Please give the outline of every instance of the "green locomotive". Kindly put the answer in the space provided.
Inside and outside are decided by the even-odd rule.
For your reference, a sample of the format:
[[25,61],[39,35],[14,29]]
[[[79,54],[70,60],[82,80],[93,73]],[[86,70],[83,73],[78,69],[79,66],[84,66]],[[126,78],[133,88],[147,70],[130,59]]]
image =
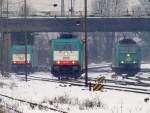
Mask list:
[[[34,35],[32,33],[28,32],[27,33],[23,32],[14,32],[12,33],[11,34],[11,39],[12,45],[9,50],[10,61],[9,61],[11,65],[11,69],[12,71],[17,73],[18,72],[25,72],[27,68],[28,73],[29,72],[34,72],[37,67],[37,54],[35,50],[33,45],[34,43]],[[25,56],[26,52],[26,48],[27,46],[27,62]],[[26,41],[27,41],[27,45],[26,46]]]
[[130,39],[122,39],[124,40],[120,40],[119,42],[115,44],[115,48],[113,49],[112,70],[118,75],[127,74],[129,76],[133,76],[139,72],[140,71],[141,57],[141,53],[140,48],[134,40]]
[[52,74],[60,79],[64,77],[71,78],[76,78],[80,77],[84,70],[84,45],[83,41],[79,38],[72,36],[74,35],[63,34],[57,39],[52,39],[50,43],[50,56],[51,72]]
[[[10,58],[11,56],[10,60],[11,59],[10,63],[11,62],[12,71],[16,72],[21,71],[19,72],[24,71],[25,71],[26,67],[30,73],[31,72],[33,61],[33,49],[31,45],[27,45],[27,61],[24,60],[26,60],[25,57],[25,45],[12,45],[12,47],[10,49],[10,55],[11,53]],[[27,63],[27,68],[26,66]]]

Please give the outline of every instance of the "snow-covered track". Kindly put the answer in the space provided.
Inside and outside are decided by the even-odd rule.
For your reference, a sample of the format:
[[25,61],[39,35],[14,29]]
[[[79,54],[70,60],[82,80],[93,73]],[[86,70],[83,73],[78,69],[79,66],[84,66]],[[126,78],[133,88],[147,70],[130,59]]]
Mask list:
[[[127,85],[129,86],[124,86],[124,84],[119,84],[117,85],[113,84],[115,85],[110,85],[104,84],[104,89],[116,90],[128,92],[138,93],[145,94],[150,94],[150,90],[143,88],[135,88],[135,87],[137,84],[129,82],[128,83]],[[77,81],[73,80],[64,80],[60,81],[62,80],[51,79],[45,78],[41,79],[41,77],[38,77],[28,76],[33,78],[27,78],[30,80],[36,80],[40,81],[55,82],[65,84],[67,84],[75,86],[85,86],[85,84],[84,80],[75,80]],[[92,86],[96,83],[93,81],[91,81]],[[116,83],[116,81],[111,80],[113,81],[109,82],[110,83]],[[120,82],[124,82],[122,81],[118,81],[118,83]],[[146,85],[145,83],[144,87]],[[140,84],[139,86],[141,86]]]
[[[39,77],[29,75],[28,78],[28,80],[32,80],[43,81],[51,82],[64,83],[76,84],[80,86],[84,86],[82,84],[86,83],[85,82],[85,80],[83,79],[79,79],[75,80],[73,79],[65,80],[61,80],[49,78]],[[136,80],[131,82],[132,81],[123,80],[119,80],[105,79],[105,81],[104,79],[105,83],[110,83],[122,85],[125,86],[123,85],[137,86],[146,87],[150,87],[150,83],[146,83],[139,81]],[[94,83],[96,80],[96,78],[89,78],[89,81]],[[18,77],[22,80],[25,80],[25,77],[23,77],[15,76]]]
[[[42,81],[53,82],[62,83],[66,83],[70,84],[68,83],[76,84],[80,86],[84,86],[82,84],[86,83],[84,81],[84,79],[80,79],[76,80],[72,79],[68,80],[61,80],[49,78],[39,77],[29,75],[28,78],[28,80],[33,80]],[[134,82],[123,80],[119,80],[105,79],[105,81],[104,79],[105,83],[112,83],[121,85],[125,86],[124,85],[136,86],[149,87],[150,87],[150,84],[148,83],[139,82],[135,80]],[[93,83],[96,81],[96,78],[89,78],[89,81]],[[25,77],[23,77],[15,76],[18,77],[22,80],[25,80]]]
[[[72,85],[77,86],[85,86],[85,82],[82,80],[61,80],[48,78],[38,77],[32,76],[28,76],[28,79],[26,79],[30,81],[31,80],[41,81],[50,82],[59,83]],[[25,77],[21,77],[15,76],[17,77],[21,80],[25,81]]]
[[125,85],[140,86],[145,87],[150,87],[150,84],[149,83],[137,82],[139,81],[132,82],[120,80],[114,80],[106,79],[106,81],[105,79],[106,83],[112,83]]
[[[107,79],[105,80],[106,82],[104,84],[104,89],[116,90],[130,92],[139,93],[146,94],[150,94],[150,90],[144,88],[146,85],[146,87],[150,87],[150,84],[145,83],[141,83],[131,82],[125,81],[111,80]],[[85,81],[83,79],[77,80],[61,80],[46,78],[32,76],[28,76],[28,80],[34,80],[41,81],[52,82],[66,84],[76,86],[85,86]],[[92,85],[92,87],[95,83],[95,79],[90,79],[90,81]],[[112,85],[108,85],[108,83],[115,83]],[[143,87],[141,88],[135,88],[138,86]],[[26,78],[22,77],[20,78],[24,80]]]
[[146,78],[140,76],[136,76],[137,79],[146,81],[150,81],[150,76]]
[[[124,80],[126,79],[120,80],[106,79],[104,79],[104,82],[107,83],[111,83],[123,85],[127,85],[138,86],[146,87],[150,87],[150,83],[145,83],[140,81],[136,79],[128,78],[129,79]],[[96,82],[96,78],[89,78],[89,80],[94,82],[95,80]],[[134,80],[132,81],[127,81],[129,80]]]
[[2,109],[6,109],[10,111],[13,111],[15,113],[24,113],[20,111],[7,104],[5,106],[1,104],[0,103],[0,107],[2,107]]
[[[0,95],[0,96],[13,100],[18,101],[23,103],[30,104],[30,106],[38,106],[38,107],[50,110],[55,111],[62,113],[67,113],[67,112],[60,110],[59,110],[55,108],[50,107],[40,104],[32,102],[27,101],[22,99],[18,99],[7,95],[1,94]],[[22,112],[21,111],[21,113],[22,113]]]
[[104,84],[105,89],[114,90],[121,91],[130,92],[144,94],[150,94],[150,90],[138,88],[125,87],[119,86],[105,85]]

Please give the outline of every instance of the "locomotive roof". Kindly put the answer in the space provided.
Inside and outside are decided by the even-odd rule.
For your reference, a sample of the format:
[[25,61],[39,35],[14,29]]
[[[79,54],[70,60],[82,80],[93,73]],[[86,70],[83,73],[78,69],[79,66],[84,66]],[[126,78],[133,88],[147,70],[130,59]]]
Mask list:
[[118,42],[121,44],[136,44],[136,42],[132,39],[123,39]]

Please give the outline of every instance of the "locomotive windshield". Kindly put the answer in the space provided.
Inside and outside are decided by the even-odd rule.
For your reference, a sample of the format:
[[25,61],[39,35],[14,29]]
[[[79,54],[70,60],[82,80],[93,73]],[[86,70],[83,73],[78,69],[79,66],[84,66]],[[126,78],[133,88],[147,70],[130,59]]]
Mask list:
[[121,46],[120,49],[120,53],[136,53],[136,46],[132,46],[134,45],[130,46],[132,45],[128,46]]
[[13,53],[18,54],[25,54],[25,48],[15,48],[13,51]]
[[73,43],[65,43],[61,44],[56,44],[54,47],[55,50],[58,51],[65,51],[63,50],[68,51],[73,51],[77,50],[77,45]]

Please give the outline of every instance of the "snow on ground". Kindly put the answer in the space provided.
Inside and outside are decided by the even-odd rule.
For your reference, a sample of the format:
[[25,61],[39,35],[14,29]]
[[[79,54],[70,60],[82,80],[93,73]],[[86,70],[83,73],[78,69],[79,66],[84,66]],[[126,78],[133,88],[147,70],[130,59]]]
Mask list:
[[[150,98],[150,95],[139,94],[120,91],[107,90],[105,89],[101,92],[102,91],[98,92],[88,91],[88,88],[84,87],[80,87],[61,84],[60,83],[56,83],[40,81],[36,81],[30,80],[27,82],[17,79],[19,78],[14,75],[16,74],[11,74],[11,78],[6,78],[0,77],[0,94],[4,94],[10,96],[14,98],[26,100],[32,102],[34,102],[54,108],[71,113],[150,113],[150,101],[146,102],[144,102],[145,97],[146,98]],[[57,113],[57,112],[49,110],[39,108],[39,107],[32,108],[30,105],[13,100],[0,96],[0,104],[6,105],[6,103],[16,108],[24,113]],[[95,78],[101,75],[106,77],[109,79],[113,73],[111,72],[89,72],[88,74],[90,78],[91,77]],[[57,79],[48,72],[47,73],[41,72],[37,72],[29,75],[33,76],[46,78],[50,78]],[[101,64],[90,64],[89,67],[100,66],[105,66],[106,70],[110,64],[111,63],[105,63],[105,62]],[[139,75],[145,77],[150,73],[141,73],[140,71]],[[146,64],[146,68],[150,66],[150,64]],[[145,89],[150,89],[150,87],[146,87]],[[26,76],[24,75],[16,75],[19,76]]]
[[141,64],[141,68],[150,69],[150,64],[148,63],[143,63],[145,64]]
[[[150,98],[150,96],[148,95],[125,92],[108,90],[104,89],[103,92],[98,92],[88,91],[88,88],[84,87],[70,86],[68,85],[64,86],[63,84],[57,83],[46,82],[38,81],[32,81],[32,80],[27,82],[18,80],[13,74],[12,77],[8,79],[6,78],[2,78],[1,76],[0,83],[0,93],[3,94],[16,98],[25,100],[38,103],[41,104],[61,110],[66,111],[69,113],[150,113],[150,102],[144,102],[144,98]],[[40,110],[37,106],[33,109],[27,104],[16,102],[18,101],[8,99],[0,96],[0,99],[4,100],[0,103],[1,104],[8,103],[6,104],[12,105],[16,108],[24,113],[56,113],[56,112],[48,110]],[[46,73],[35,73],[35,76],[40,76],[47,77],[51,75],[52,74]]]
[[102,62],[100,64],[90,63],[88,66],[89,68],[94,67],[100,67],[109,66],[110,68],[111,64],[112,63]]

